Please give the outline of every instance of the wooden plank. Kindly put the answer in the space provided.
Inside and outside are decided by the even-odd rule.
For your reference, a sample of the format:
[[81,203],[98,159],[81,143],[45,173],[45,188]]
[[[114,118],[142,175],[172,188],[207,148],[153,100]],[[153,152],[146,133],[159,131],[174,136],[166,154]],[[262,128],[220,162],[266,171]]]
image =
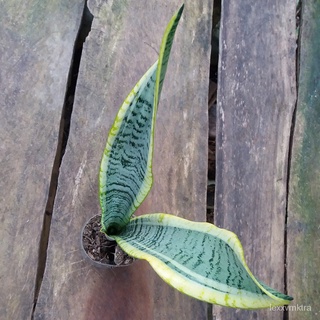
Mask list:
[[[226,228],[236,233],[243,245],[248,264],[254,275],[272,287],[284,292],[284,272],[286,199],[287,191],[287,169],[290,131],[295,99],[295,2],[270,0],[266,3],[253,0],[240,1],[223,1],[222,6],[222,17],[220,35],[220,59],[218,84],[217,135],[217,162],[216,183],[215,222],[217,226]],[[280,319],[283,313],[268,310],[255,311],[236,310],[214,307],[213,312],[217,319]]]
[[1,246],[0,251],[0,277],[1,281],[0,292],[0,319],[29,319],[33,308],[38,260],[39,243],[46,206],[51,175],[57,145],[60,121],[73,47],[81,17],[83,5],[79,0],[67,1],[33,1],[12,0],[0,2],[1,39],[0,48],[0,139],[1,143],[0,202],[0,214],[1,218],[0,231]]
[[300,65],[298,99],[294,135],[290,177],[289,209],[287,230],[288,236],[287,264],[288,272],[288,291],[294,295],[296,301],[295,305],[299,307],[298,311],[293,310],[289,312],[290,320],[303,319],[317,319],[320,315],[320,285],[318,273],[320,262],[320,239],[319,235],[320,221],[320,160],[319,134],[320,130],[320,72],[319,57],[320,45],[320,25],[319,21],[320,7],[319,1],[304,1],[303,5],[300,46]]
[[[100,212],[98,201],[98,177],[99,165],[109,129],[120,105],[138,80],[157,58],[162,35],[168,21],[181,4],[179,1],[145,1],[89,1],[88,5],[94,16],[92,29],[85,43],[80,71],[68,145],[62,164],[52,224],[46,272],[35,315],[36,319],[155,319],[206,319],[208,305],[181,294],[162,282],[146,262],[139,261],[130,267],[110,270],[95,269],[83,259],[79,249],[79,240],[81,227],[89,217]],[[205,220],[206,213],[207,135],[207,102],[210,57],[211,1],[186,1],[184,13],[177,30],[159,107],[156,131],[153,170],[155,179],[153,189],[137,213],[167,212],[195,220]]]

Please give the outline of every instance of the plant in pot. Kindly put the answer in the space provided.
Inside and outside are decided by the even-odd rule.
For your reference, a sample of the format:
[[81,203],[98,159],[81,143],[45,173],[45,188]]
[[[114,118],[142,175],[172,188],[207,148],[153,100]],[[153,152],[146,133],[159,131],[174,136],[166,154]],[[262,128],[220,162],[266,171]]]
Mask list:
[[[158,103],[167,67],[170,52],[175,32],[183,10],[183,5],[172,18],[165,31],[160,49],[159,59],[146,73],[135,86],[123,103],[111,127],[102,159],[99,178],[100,203],[103,214],[89,221],[90,228],[84,227],[82,234],[83,240],[88,242],[85,246],[94,247],[95,251],[87,254],[92,257],[97,255],[105,260],[100,262],[112,266],[130,265],[134,259],[146,259],[153,268],[163,280],[181,292],[203,301],[230,307],[250,309],[266,308],[289,304],[292,298],[268,287],[254,277],[246,264],[242,247],[240,242],[235,234],[205,222],[195,222],[164,213],[156,213],[133,217],[134,212],[144,200],[152,186],[153,136]],[[93,238],[89,233],[93,231]],[[98,243],[94,244],[95,239]]]

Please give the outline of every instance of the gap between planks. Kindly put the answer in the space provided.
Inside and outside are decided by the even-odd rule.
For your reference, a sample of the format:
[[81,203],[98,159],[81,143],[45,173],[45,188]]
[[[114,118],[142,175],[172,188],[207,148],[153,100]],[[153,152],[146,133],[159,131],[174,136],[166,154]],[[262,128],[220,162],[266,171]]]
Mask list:
[[91,29],[93,18],[87,6],[87,2],[85,2],[81,20],[77,36],[75,40],[71,63],[69,68],[68,79],[60,123],[57,147],[52,169],[48,197],[43,219],[43,224],[40,238],[37,270],[34,297],[33,309],[31,319],[34,319],[34,314],[36,307],[39,294],[41,287],[46,265],[48,244],[50,232],[53,208],[57,189],[60,167],[66,148],[68,140],[75,93],[80,63],[82,54],[83,44]]

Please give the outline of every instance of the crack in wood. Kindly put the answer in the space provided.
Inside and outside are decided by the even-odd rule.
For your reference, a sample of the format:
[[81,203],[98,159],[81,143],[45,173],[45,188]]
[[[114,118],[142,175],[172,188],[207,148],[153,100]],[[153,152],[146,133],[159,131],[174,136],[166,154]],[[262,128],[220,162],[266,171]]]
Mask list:
[[42,282],[45,270],[47,256],[47,252],[52,216],[53,208],[57,189],[60,167],[66,148],[68,140],[75,93],[77,83],[78,75],[82,53],[83,45],[91,30],[93,17],[87,6],[87,1],[85,1],[81,21],[76,39],[74,44],[74,48],[71,62],[69,70],[68,80],[64,102],[62,110],[56,154],[53,165],[47,202],[43,220],[43,224],[40,238],[38,262],[35,288],[33,309],[31,319],[33,319]]
[[[301,4],[302,6],[301,0],[298,0],[296,7],[296,24],[297,36],[296,40],[297,44],[296,51],[296,100],[292,116],[290,132],[289,141],[288,155],[287,174],[286,199],[285,221],[284,236],[284,292],[288,295],[288,284],[287,286],[288,278],[287,262],[288,258],[287,256],[288,254],[288,234],[287,230],[288,218],[289,193],[290,181],[291,166],[293,146],[294,139],[294,135],[296,120],[296,115],[298,99],[298,92],[300,61],[300,49],[299,51],[300,45],[300,35],[301,13]],[[283,320],[289,320],[289,314],[288,310],[284,310],[283,315]]]

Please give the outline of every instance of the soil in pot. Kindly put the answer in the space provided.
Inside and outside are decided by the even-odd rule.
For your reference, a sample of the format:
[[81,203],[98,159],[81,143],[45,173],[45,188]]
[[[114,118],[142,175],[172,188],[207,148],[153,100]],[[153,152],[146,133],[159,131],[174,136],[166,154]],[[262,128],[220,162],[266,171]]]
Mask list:
[[111,267],[116,266],[126,266],[131,264],[134,259],[128,255],[117,245],[115,241],[108,239],[104,233],[100,232],[101,226],[101,215],[96,215],[89,220],[86,224],[83,229],[82,236],[82,242],[83,248],[88,258],[100,265],[103,265]]

